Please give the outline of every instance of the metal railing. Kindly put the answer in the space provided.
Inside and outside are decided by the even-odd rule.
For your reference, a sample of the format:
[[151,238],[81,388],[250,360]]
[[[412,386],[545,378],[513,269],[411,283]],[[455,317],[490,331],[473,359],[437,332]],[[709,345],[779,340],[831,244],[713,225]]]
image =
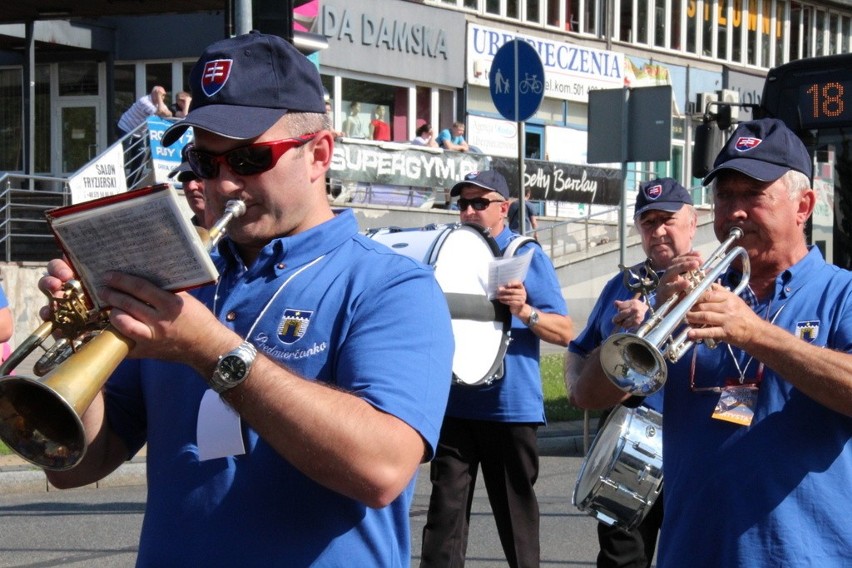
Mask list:
[[16,242],[20,244],[27,243],[37,251],[40,243],[53,250],[54,238],[48,227],[44,214],[47,210],[70,203],[70,193],[67,186],[67,179],[53,176],[29,175],[14,173],[3,173],[0,177],[0,245],[3,251],[3,257],[6,262],[19,259],[13,259],[13,244]]

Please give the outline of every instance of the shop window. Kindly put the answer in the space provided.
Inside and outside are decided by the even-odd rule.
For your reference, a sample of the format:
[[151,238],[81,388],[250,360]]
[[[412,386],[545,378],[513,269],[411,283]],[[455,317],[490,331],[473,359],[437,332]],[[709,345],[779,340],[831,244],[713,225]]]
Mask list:
[[135,92],[135,86],[136,76],[135,65],[131,64],[116,64],[114,67],[114,88],[115,92],[114,111],[114,115],[117,122],[123,113],[134,103],[137,98]]
[[649,44],[648,30],[649,0],[635,0],[637,8],[637,32],[635,42],[641,44]]
[[771,44],[774,45],[775,53],[774,61],[771,62],[772,65],[779,65],[786,62],[785,51],[785,38],[782,36],[783,24],[785,20],[785,12],[787,7],[787,3],[780,0],[776,0],[775,7],[775,22]]
[[22,71],[20,67],[11,69],[0,69],[0,170],[17,171],[23,171],[22,95]]
[[[682,50],[683,46],[680,41],[680,34],[683,17],[683,0],[672,0],[672,9],[671,24],[668,28],[669,32],[669,46],[671,49]],[[666,33],[666,27],[664,22],[662,33]]]
[[171,63],[149,63],[145,65],[145,93],[140,93],[137,97],[150,92],[157,85],[164,87],[167,92],[167,100],[171,100],[174,94],[172,86],[172,67]]
[[630,42],[633,40],[632,34],[633,26],[633,0],[620,0],[620,13],[619,11],[620,20],[618,37],[619,41]]
[[36,65],[35,76],[36,81],[35,90],[35,133],[35,161],[34,172],[51,172],[52,143],[50,134],[51,128],[50,65],[46,64]]
[[698,2],[690,2],[687,9],[686,30],[686,51],[695,54],[699,53],[697,46],[697,31],[698,27],[697,23],[701,13],[697,7],[700,1]]
[[486,0],[485,9],[486,13],[496,15],[500,15],[500,0]]
[[815,34],[815,42],[816,46],[814,54],[816,56],[821,56],[827,54],[826,28],[825,24],[826,20],[826,12],[822,10],[817,10],[815,18],[816,29]]
[[828,54],[838,54],[838,43],[839,39],[838,35],[839,23],[838,21],[839,17],[835,12],[829,15],[829,29]]
[[[715,57],[716,55],[713,51],[713,23],[717,21],[719,6],[716,0],[704,0],[703,14],[702,19],[702,29],[701,42],[699,46],[700,54],[709,57]],[[720,30],[723,26],[719,25]]]
[[374,136],[387,140],[406,140],[406,130],[399,127],[399,120],[405,120],[404,109],[407,104],[407,89],[399,89],[393,86],[350,79],[342,79],[342,106],[341,129],[347,137],[368,139]]
[[542,20],[540,12],[541,8],[539,0],[525,0],[525,8],[526,12],[525,17],[526,21],[536,23],[540,23]]
[[98,96],[98,62],[91,62],[74,62],[60,63],[58,66],[58,90],[59,96]]

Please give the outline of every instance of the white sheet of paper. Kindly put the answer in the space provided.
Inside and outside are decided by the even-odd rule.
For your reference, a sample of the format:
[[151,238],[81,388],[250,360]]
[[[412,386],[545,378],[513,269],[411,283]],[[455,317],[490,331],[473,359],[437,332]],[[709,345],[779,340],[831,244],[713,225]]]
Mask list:
[[525,254],[506,258],[501,258],[491,261],[489,265],[488,294],[488,300],[494,300],[498,287],[504,285],[510,281],[515,280],[523,282],[526,277],[534,251],[530,251]]
[[208,389],[205,393],[200,404],[197,425],[197,440],[200,461],[235,455],[241,455],[245,453],[245,448],[241,428],[241,421],[239,416],[231,407],[226,404],[216,392]]

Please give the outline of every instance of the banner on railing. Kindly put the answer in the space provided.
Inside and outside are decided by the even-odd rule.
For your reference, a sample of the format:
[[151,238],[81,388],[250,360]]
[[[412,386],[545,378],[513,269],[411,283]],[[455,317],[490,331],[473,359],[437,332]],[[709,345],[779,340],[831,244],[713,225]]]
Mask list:
[[68,183],[71,194],[71,202],[75,204],[106,196],[127,192],[127,185],[125,176],[123,148],[121,144],[116,144],[97,159],[68,179]]
[[183,147],[193,139],[193,128],[188,128],[179,139],[170,146],[162,145],[161,140],[164,133],[175,121],[154,116],[147,119],[150,150],[155,183],[167,183],[175,181],[168,177],[169,173],[181,164],[181,155]]
[[[475,153],[449,152],[422,149],[416,146],[395,143],[382,144],[341,141],[336,142],[329,177],[334,179],[383,185],[449,189],[471,171],[494,169],[505,175],[512,195],[519,196],[518,160]],[[531,189],[531,199],[605,205],[616,205],[620,202],[621,172],[617,169],[535,160],[525,160],[524,185]]]

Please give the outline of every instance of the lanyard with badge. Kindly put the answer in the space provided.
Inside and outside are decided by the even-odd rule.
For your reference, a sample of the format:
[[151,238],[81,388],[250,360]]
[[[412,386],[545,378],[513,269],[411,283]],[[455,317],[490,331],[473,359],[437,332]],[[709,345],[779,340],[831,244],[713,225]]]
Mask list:
[[[723,386],[703,387],[695,387],[695,375],[698,347],[694,348],[690,369],[690,390],[694,393],[718,393],[719,397],[712,414],[712,418],[746,426],[750,425],[753,419],[759,390],[765,371],[765,366],[763,362],[759,362],[754,379],[746,381],[746,373],[754,358],[750,356],[742,367],[738,358],[735,354],[731,345],[727,343],[727,349],[739,376],[726,379]],[[777,318],[786,305],[782,305],[770,319],[771,301],[766,310],[766,316],[770,324],[774,325]]]

